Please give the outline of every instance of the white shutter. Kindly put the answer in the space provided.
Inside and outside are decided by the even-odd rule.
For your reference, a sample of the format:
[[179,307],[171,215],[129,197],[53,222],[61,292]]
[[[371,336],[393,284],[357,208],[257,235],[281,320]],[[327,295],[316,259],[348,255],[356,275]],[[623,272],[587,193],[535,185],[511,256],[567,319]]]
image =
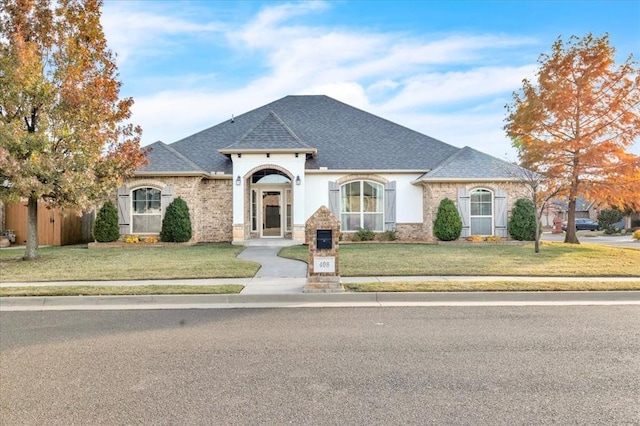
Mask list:
[[385,224],[385,230],[388,231],[394,230],[396,227],[396,181],[391,181],[393,182],[388,182],[385,186],[384,210]]
[[125,235],[130,233],[131,204],[131,200],[130,193],[125,185],[118,188],[117,200],[118,208],[118,220],[119,230],[121,235]]
[[466,237],[470,236],[470,196],[468,191],[466,187],[458,187],[457,189],[458,195],[457,204],[462,223],[462,228],[461,237]]
[[497,189],[495,193],[494,206],[495,204],[495,235],[504,238],[508,238],[507,229],[507,196],[506,192],[502,189]]
[[171,185],[166,185],[161,191],[161,214],[163,219],[167,208],[169,205],[173,200],[173,193],[174,187]]
[[341,219],[340,210],[340,185],[336,182],[330,181],[328,182],[329,188],[329,194],[328,198],[329,204],[329,208],[332,212],[339,220]]

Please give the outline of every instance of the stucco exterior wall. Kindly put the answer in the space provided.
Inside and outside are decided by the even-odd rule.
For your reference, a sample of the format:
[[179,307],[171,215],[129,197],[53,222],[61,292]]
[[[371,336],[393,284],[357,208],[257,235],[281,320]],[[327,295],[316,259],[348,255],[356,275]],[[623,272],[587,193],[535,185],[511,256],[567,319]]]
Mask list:
[[410,183],[419,177],[419,174],[401,174],[397,173],[393,174],[379,173],[374,174],[352,173],[333,174],[329,173],[323,173],[321,174],[307,174],[306,181],[305,217],[308,218],[322,205],[328,206],[328,182],[333,181],[341,183],[345,183],[351,180],[362,179],[369,179],[383,183],[396,181],[396,223],[422,223],[422,215],[423,211],[422,200],[423,189],[419,186]]
[[[355,179],[372,179],[380,182],[397,181],[396,192],[396,227],[398,238],[404,241],[433,241],[433,226],[440,201],[445,198],[450,198],[457,205],[457,188],[464,185],[469,191],[479,188],[484,188],[493,191],[502,187],[507,193],[508,218],[510,217],[513,206],[518,198],[525,196],[526,192],[522,184],[515,182],[457,183],[425,183],[421,186],[410,184],[417,176],[406,174],[309,174],[303,177],[305,191],[304,198],[304,213],[305,220],[322,205],[328,206],[328,181],[346,182]],[[125,185],[131,190],[143,186],[149,186],[160,188],[166,185],[174,185],[173,197],[183,197],[189,207],[192,221],[193,241],[202,242],[228,242],[233,240],[233,208],[235,184],[234,179],[205,179],[201,177],[168,177],[148,178],[131,178]],[[244,200],[243,204],[247,205],[248,201]]]

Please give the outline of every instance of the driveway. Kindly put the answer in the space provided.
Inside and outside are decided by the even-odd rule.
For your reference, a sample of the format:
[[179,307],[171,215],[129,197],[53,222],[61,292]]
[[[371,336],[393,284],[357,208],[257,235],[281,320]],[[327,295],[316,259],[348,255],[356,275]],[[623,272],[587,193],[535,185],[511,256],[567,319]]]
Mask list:
[[[614,235],[605,235],[599,232],[587,231],[578,231],[578,238],[581,243],[589,243],[606,245],[618,247],[623,247],[640,249],[640,241],[634,240],[632,239],[631,235],[622,235],[618,234]],[[548,232],[544,232],[541,238],[542,241],[550,241],[563,242],[565,237],[565,233],[555,234]]]

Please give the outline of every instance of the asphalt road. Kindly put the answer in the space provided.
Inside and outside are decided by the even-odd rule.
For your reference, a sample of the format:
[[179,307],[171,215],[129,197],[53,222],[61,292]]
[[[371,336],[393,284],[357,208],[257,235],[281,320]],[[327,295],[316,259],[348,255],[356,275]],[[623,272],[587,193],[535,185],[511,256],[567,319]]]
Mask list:
[[640,308],[636,306],[568,306],[556,307],[359,308],[126,311],[0,312],[0,425],[27,424],[173,424],[493,424],[640,424]]

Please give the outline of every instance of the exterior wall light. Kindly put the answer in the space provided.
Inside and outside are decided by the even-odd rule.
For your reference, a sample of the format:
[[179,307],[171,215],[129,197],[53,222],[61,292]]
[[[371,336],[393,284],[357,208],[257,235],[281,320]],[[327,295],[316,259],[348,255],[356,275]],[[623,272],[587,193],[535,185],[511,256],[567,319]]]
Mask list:
[[241,185],[241,177],[238,175],[236,179],[236,185],[239,186]]
[[301,183],[301,179],[299,175],[298,175],[295,180],[296,185],[300,185]]

